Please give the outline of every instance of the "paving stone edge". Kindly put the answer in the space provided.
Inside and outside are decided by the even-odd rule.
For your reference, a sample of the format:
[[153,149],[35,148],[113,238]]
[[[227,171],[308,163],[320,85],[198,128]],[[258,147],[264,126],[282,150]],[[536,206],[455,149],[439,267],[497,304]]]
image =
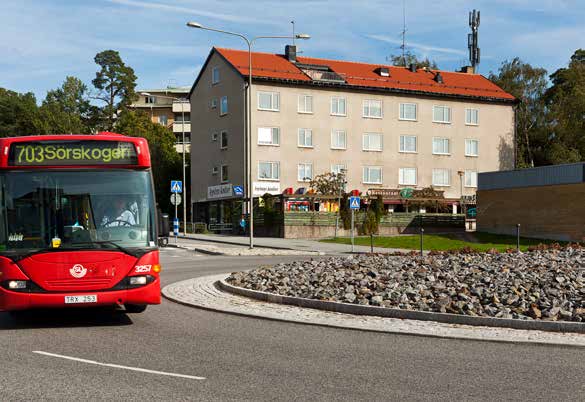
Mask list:
[[571,322],[507,319],[486,317],[477,317],[445,313],[414,311],[391,308],[357,305],[353,304],[318,300],[279,295],[271,293],[242,288],[231,285],[224,280],[220,280],[215,283],[223,291],[238,295],[247,297],[266,302],[276,303],[348,314],[359,315],[377,316],[381,317],[428,321],[432,321],[449,324],[455,324],[529,330],[536,330],[552,332],[558,332],[585,333],[585,323]]

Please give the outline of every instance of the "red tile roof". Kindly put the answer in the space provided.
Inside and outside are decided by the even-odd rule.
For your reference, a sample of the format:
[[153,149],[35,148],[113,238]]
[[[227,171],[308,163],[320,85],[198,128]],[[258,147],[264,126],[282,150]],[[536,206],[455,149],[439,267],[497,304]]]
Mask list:
[[[415,73],[406,68],[385,65],[302,57],[298,56],[296,63],[326,66],[343,78],[346,83],[333,83],[332,85],[342,85],[352,87],[423,93],[448,96],[474,97],[500,101],[516,101],[515,97],[506,92],[481,75],[446,71],[418,69]],[[253,77],[258,78],[304,82],[314,82],[296,64],[288,61],[284,55],[252,52]],[[245,77],[248,75],[248,51],[219,48],[213,48],[220,54]],[[376,69],[381,67],[387,67],[391,73],[389,77],[380,76]],[[442,75],[443,83],[436,82],[434,78],[438,71]]]

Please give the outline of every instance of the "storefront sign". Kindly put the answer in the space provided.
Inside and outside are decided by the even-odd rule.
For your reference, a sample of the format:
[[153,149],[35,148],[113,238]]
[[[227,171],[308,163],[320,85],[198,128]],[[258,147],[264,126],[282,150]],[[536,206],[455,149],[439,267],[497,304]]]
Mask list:
[[233,189],[232,184],[223,184],[221,185],[213,186],[209,186],[208,189],[207,199],[209,200],[233,197]]
[[474,195],[463,195],[461,198],[461,204],[476,204],[477,202],[475,193]]
[[377,188],[373,189],[369,189],[367,193],[369,197],[376,197],[380,196],[386,199],[396,199],[400,198],[400,190],[396,189],[384,189]]
[[280,182],[253,182],[253,196],[261,196],[267,193],[269,194],[276,195],[281,193],[280,186]]
[[434,199],[439,200],[444,199],[444,192],[442,191],[435,190],[431,188],[426,188],[418,190],[411,188],[405,188],[401,189],[368,189],[368,197],[376,197],[380,196],[386,200],[394,200],[417,199],[433,200]]

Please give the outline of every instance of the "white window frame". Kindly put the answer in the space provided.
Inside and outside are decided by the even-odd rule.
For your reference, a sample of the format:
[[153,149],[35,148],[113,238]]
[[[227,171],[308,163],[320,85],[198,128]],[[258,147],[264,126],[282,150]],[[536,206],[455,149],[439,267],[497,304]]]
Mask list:
[[[406,186],[416,186],[418,181],[418,172],[416,167],[407,167],[403,168],[399,168],[399,176],[398,181],[399,185]],[[403,180],[404,178],[404,171],[407,170],[414,170],[414,183],[407,183]]]
[[[223,130],[220,132],[219,139],[220,149],[223,150],[227,149],[229,144],[229,142],[227,130]],[[226,140],[226,144],[224,147],[223,142],[224,136]]]
[[[362,117],[366,118],[381,119],[383,118],[383,104],[382,100],[374,99],[364,99],[362,105]],[[381,115],[377,116],[371,114],[371,103],[372,103],[375,102],[379,103],[380,107],[380,114]],[[367,106],[368,113],[366,115],[366,104]]]
[[[435,155],[451,155],[451,146],[450,139],[446,137],[433,137],[432,140],[432,153]],[[447,152],[436,152],[435,149],[435,140],[446,141],[447,141],[447,148],[448,148]]]
[[158,123],[159,124],[166,127],[167,125],[168,127],[168,116],[166,115],[159,115],[157,119]]
[[[418,153],[418,137],[415,135],[402,135],[400,136],[399,137],[399,152],[402,153]],[[415,140],[415,149],[414,151],[410,150],[406,150],[406,147],[403,147],[403,145],[406,145],[406,141],[401,140],[404,138],[406,139],[407,137],[410,138],[414,138]]]
[[[433,186],[442,187],[450,187],[451,185],[451,173],[450,169],[444,168],[437,168],[432,170],[432,184]],[[446,184],[444,183],[445,182],[441,183],[435,181],[435,173],[440,171],[440,172],[448,174],[447,175],[447,180]]]
[[[298,163],[297,166],[297,181],[300,182],[310,182],[313,178],[313,163],[305,162],[303,163]],[[306,169],[308,166],[310,169],[310,176],[305,175],[307,174]],[[301,177],[301,167],[303,167],[303,172],[306,174]]]
[[[220,100],[220,116],[223,116],[228,114],[228,109],[229,111],[228,104],[228,97],[226,96],[222,96]],[[224,107],[224,99],[225,101],[225,110]]]
[[[365,184],[376,184],[378,185],[383,184],[383,167],[381,166],[363,166],[362,169],[362,183]],[[370,180],[370,170],[372,169],[379,169],[380,173],[380,180],[379,182],[375,182]],[[366,180],[366,171],[368,172],[367,176],[368,176]]]
[[[478,157],[479,155],[479,141],[478,139],[474,139],[468,138],[466,139],[465,140],[465,156],[468,157]],[[474,142],[478,145],[476,146],[477,150],[477,153],[473,154],[472,153],[468,153],[468,143],[472,143],[470,142]]]
[[[331,149],[338,150],[346,150],[347,148],[347,134],[346,130],[334,129],[333,129],[331,133]],[[335,137],[337,133],[343,133],[344,142],[345,146],[343,147],[335,146],[334,143],[334,137]]]
[[[474,126],[478,126],[479,124],[479,109],[475,108],[465,108],[465,125]],[[475,123],[469,120],[468,119],[468,112],[470,112],[473,111],[476,113],[476,121]]]
[[[334,96],[336,97],[331,97],[330,104],[330,114],[334,116],[347,116],[347,99],[344,97],[340,97]],[[334,100],[337,104],[337,110],[339,110],[339,101],[343,100],[344,109],[344,113],[334,112],[333,108],[334,102]]]
[[[464,187],[467,188],[477,188],[478,174],[478,172],[474,170],[465,170],[464,173]],[[472,182],[468,185],[468,176],[471,178],[475,177],[475,183],[473,183],[473,180],[469,180]]]
[[[399,106],[399,120],[404,121],[417,121],[418,119],[418,104],[416,103],[400,103]],[[404,105],[414,106],[414,112],[415,116],[414,119],[403,117],[403,106],[406,106]]]
[[[383,150],[383,134],[381,133],[369,132],[363,134],[362,139],[362,149],[363,151],[374,152],[382,152]],[[379,149],[373,148],[370,147],[370,143],[369,138],[371,136],[375,136],[379,137],[380,148]]]
[[[280,139],[281,135],[280,131],[280,127],[258,127],[257,130],[257,145],[264,146],[280,146]],[[270,130],[271,142],[261,142],[260,139],[260,130],[263,129],[268,129]],[[275,134],[275,129],[277,134],[276,136]],[[275,140],[276,137],[276,142]]]
[[[258,110],[265,111],[272,111],[276,112],[280,111],[280,96],[279,92],[265,91],[259,91],[257,95],[257,106]],[[270,108],[262,108],[260,104],[260,96],[263,95],[269,95],[270,97]]]
[[[312,129],[306,128],[299,128],[297,137],[298,141],[297,145],[301,148],[312,148],[314,147],[313,142],[313,136]],[[306,144],[307,134],[308,133],[309,133],[310,143],[309,145]],[[301,132],[304,140],[304,143],[301,142]]]
[[[302,94],[298,96],[298,113],[305,114],[313,114],[313,108],[314,104],[312,95]],[[309,103],[310,107],[308,111],[307,109],[307,102],[308,98],[310,101]]]
[[212,85],[215,85],[219,83],[220,81],[220,71],[219,67],[213,67],[212,70]]
[[[433,105],[432,116],[432,120],[434,123],[447,124],[451,124],[452,118],[452,110],[450,106],[442,105]],[[443,118],[444,116],[444,111],[446,108],[449,112],[449,119],[447,120],[435,120],[435,109],[437,108],[442,108],[443,110]]]
[[344,170],[347,177],[347,165],[345,164],[332,164],[331,167],[331,173],[338,174],[340,174],[342,170]]
[[[222,164],[220,168],[220,179],[221,183],[225,183],[229,182],[229,172],[228,165]],[[225,168],[226,177],[224,180],[224,170]]]
[[[280,162],[276,161],[258,161],[258,165],[257,166],[258,170],[257,172],[258,180],[265,181],[279,181],[280,179]],[[265,164],[271,164],[271,177],[267,178],[261,178],[260,175],[260,165],[264,163]],[[276,175],[274,174],[276,171]]]

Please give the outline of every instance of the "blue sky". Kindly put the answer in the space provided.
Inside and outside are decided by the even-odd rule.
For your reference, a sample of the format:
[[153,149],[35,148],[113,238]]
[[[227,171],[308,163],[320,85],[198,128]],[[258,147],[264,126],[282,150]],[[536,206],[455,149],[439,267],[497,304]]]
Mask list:
[[[296,31],[310,34],[312,39],[298,44],[306,56],[384,63],[388,55],[399,53],[400,35],[402,28],[402,0],[297,0],[293,1],[251,0],[29,0],[5,1],[0,16],[0,86],[21,92],[33,91],[41,101],[48,90],[59,87],[67,75],[77,76],[89,84],[98,68],[92,60],[97,52],[107,49],[118,50],[126,63],[136,70],[139,88],[165,87],[169,85],[191,85],[212,46],[244,48],[243,40],[225,35],[187,28],[184,24],[190,20],[212,27],[239,32],[248,35],[287,35],[292,33],[291,19],[296,22]],[[585,0],[406,0],[407,44],[414,53],[436,60],[441,69],[454,70],[467,63],[468,12],[475,8],[481,10],[481,20],[479,42],[482,53],[480,72],[485,75],[496,70],[502,61],[517,56],[534,65],[546,68],[549,72],[566,65],[574,50],[585,47]],[[257,42],[255,50],[282,53],[286,40],[265,40]]]

